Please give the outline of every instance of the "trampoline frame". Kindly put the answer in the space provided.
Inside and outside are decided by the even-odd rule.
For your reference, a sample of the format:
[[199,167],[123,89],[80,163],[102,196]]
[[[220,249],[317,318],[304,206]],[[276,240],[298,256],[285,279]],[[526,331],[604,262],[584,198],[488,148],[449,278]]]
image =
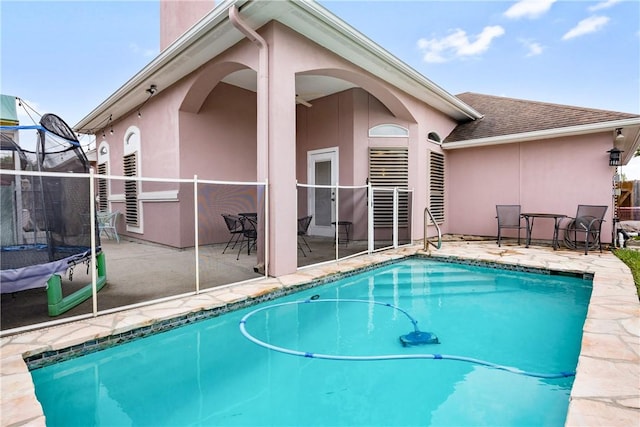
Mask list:
[[[57,316],[73,308],[88,299],[93,295],[93,286],[91,282],[67,296],[63,296],[61,275],[55,273],[47,282],[47,290],[48,312],[49,316]],[[96,256],[97,279],[96,282],[96,292],[102,289],[107,280],[105,256],[103,252],[99,252]]]

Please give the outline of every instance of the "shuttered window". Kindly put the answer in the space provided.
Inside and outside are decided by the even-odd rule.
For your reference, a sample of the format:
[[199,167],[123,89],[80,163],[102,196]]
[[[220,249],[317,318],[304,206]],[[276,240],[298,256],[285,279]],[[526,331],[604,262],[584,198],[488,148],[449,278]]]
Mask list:
[[[396,187],[404,189],[408,189],[408,148],[399,147],[397,148],[369,148],[369,178],[373,187],[390,189]],[[393,224],[393,191],[374,191],[374,227],[391,227]],[[407,226],[408,222],[408,192],[401,192],[399,195],[399,226]]]
[[[108,184],[106,179],[100,179],[100,177],[97,181],[98,205],[98,211],[108,211]],[[107,175],[107,163],[102,163],[97,166],[97,171],[98,175]]]
[[[138,181],[132,180],[125,180],[125,207],[126,211],[125,215],[126,223],[131,226],[138,227],[140,222],[139,220],[138,203]],[[138,165],[137,152],[135,152],[124,156],[124,175],[128,177],[137,177],[138,173]]]
[[429,159],[429,192],[428,196],[429,204],[429,208],[437,224],[442,224],[445,219],[444,209],[445,205],[445,180],[444,155],[436,152],[430,152]]

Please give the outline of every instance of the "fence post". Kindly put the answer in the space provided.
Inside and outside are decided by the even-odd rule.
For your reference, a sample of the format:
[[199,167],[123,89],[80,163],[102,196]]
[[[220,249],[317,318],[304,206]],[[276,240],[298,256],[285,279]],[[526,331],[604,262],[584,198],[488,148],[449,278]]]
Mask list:
[[335,191],[333,196],[335,199],[335,210],[336,208],[335,217],[335,260],[337,261],[339,258],[339,185],[337,181],[335,184]]
[[92,291],[92,309],[93,317],[97,317],[97,291],[96,258],[96,228],[95,193],[94,170],[92,166],[89,170],[89,179],[90,215],[90,232],[91,258],[90,263]]
[[269,275],[269,249],[270,245],[269,224],[270,219],[269,210],[269,187],[268,178],[265,178],[264,185],[264,192],[265,196],[264,205],[264,235],[263,239],[264,243],[264,258],[265,256],[264,265],[264,273],[266,279]]
[[199,239],[198,232],[199,234],[198,211],[198,181],[197,174],[195,174],[193,179],[194,185],[194,228],[195,226],[194,235],[194,241],[195,249],[194,247],[195,265],[195,290],[196,294],[200,294],[199,271]]
[[398,196],[399,194],[398,187],[394,187],[393,192],[393,223],[392,227],[393,241],[393,248],[396,249],[398,248],[398,227],[399,223],[398,218],[398,211],[399,207]]
[[368,179],[367,184],[367,191],[368,197],[367,201],[368,209],[367,216],[368,214],[368,229],[367,233],[368,237],[368,253],[372,255],[374,248],[374,209],[373,211],[374,205],[373,200],[374,196],[373,192],[374,190],[370,181]]

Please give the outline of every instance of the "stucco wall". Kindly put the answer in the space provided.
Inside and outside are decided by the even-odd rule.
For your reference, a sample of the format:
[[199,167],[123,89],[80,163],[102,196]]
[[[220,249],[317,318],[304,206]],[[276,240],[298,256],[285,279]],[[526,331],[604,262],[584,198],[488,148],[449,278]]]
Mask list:
[[[142,135],[144,175],[190,178],[196,173],[200,179],[246,181],[263,180],[266,172],[264,161],[267,157],[271,165],[268,171],[270,184],[272,248],[279,247],[277,271],[281,273],[296,267],[292,259],[297,251],[295,227],[295,181],[306,182],[306,158],[308,150],[339,146],[340,185],[364,185],[368,174],[368,146],[409,146],[410,164],[410,187],[415,190],[414,211],[420,213],[426,202],[427,186],[427,133],[435,130],[444,137],[456,125],[452,120],[406,93],[401,92],[280,24],[271,23],[258,30],[270,45],[269,114],[269,138],[271,142],[268,153],[258,132],[260,115],[256,105],[260,101],[256,93],[219,82],[228,74],[243,68],[258,69],[258,48],[245,39],[169,88],[164,88],[145,105],[140,126]],[[193,241],[193,205],[189,186],[181,186],[177,202],[144,203],[145,234],[138,237],[180,247],[189,246]],[[295,77],[298,73],[330,76],[348,81],[360,87],[312,101],[312,108],[294,105]],[[393,123],[409,128],[409,137],[401,139],[368,138],[368,128],[383,123]],[[341,216],[346,215],[344,210],[365,209],[366,199],[353,197],[353,204],[341,203]],[[226,239],[228,234],[222,220],[218,217],[216,237],[201,239],[201,243]],[[365,238],[366,222],[354,220],[353,238]],[[417,220],[413,238],[422,236],[421,219]],[[167,234],[167,211],[171,212],[171,232]],[[136,122],[136,111],[124,120]]]
[[196,173],[200,179],[215,180],[256,181],[256,93],[223,83],[219,83],[208,96],[201,110],[197,114],[180,112],[180,168],[184,177],[191,177]]
[[216,0],[182,0],[178,1],[174,0],[161,0],[160,5],[160,49],[163,50],[173,42],[200,19],[213,9],[216,3]]
[[[610,133],[597,134],[517,143],[478,148],[450,150],[446,152],[446,220],[445,231],[449,233],[488,236],[496,236],[497,228],[495,204],[521,204],[523,212],[539,212],[558,213],[575,216],[578,204],[609,205],[602,232],[602,242],[611,242],[612,192],[612,181],[613,169],[608,166],[608,150],[611,144]],[[553,220],[538,219],[535,223],[533,238],[551,239],[553,231]]]
[[[182,96],[179,90],[160,93],[144,106],[142,110],[134,110],[121,119],[112,123],[105,131],[104,136],[99,135],[97,139],[98,144],[105,142],[109,145],[109,175],[124,176],[123,159],[128,132],[134,131],[138,132],[140,143],[138,162],[139,175],[143,177],[165,178],[172,179],[179,176],[179,146],[175,144],[177,137],[177,117],[171,113],[177,107]],[[109,185],[110,210],[122,212],[117,224],[119,233],[137,238],[142,238],[148,241],[181,247],[184,237],[180,227],[166,227],[166,218],[172,218],[173,223],[180,224],[182,208],[178,200],[158,200],[158,194],[165,192],[180,193],[179,184],[172,182],[139,182],[138,192],[142,200],[139,204],[140,227],[135,231],[130,230],[125,221],[124,180],[110,180]]]

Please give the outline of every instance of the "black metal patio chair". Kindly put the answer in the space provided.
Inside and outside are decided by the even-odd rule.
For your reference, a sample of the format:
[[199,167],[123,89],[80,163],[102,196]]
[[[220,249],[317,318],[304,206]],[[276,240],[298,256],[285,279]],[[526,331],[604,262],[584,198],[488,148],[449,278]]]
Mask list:
[[250,255],[251,253],[251,249],[256,246],[258,233],[257,232],[257,217],[249,216],[240,216],[239,219],[242,227],[241,242],[237,257],[237,261],[242,250],[246,244],[247,250],[247,254]]
[[559,229],[564,230],[564,242],[567,247],[571,249],[578,249],[584,245],[585,255],[588,255],[588,250],[598,248],[602,253],[601,233],[601,229],[608,206],[604,205],[578,205],[576,216],[572,218],[570,217],[566,218],[564,222]]
[[498,224],[497,243],[499,247],[501,246],[502,232],[503,229],[509,229],[518,230],[518,244],[520,244],[521,238],[521,230],[525,228],[522,224],[521,209],[521,205],[496,205],[497,216],[496,217]]
[[298,219],[298,231],[297,233],[299,238],[298,241],[298,248],[302,253],[305,258],[306,254],[300,243],[300,239],[305,244],[309,252],[313,252],[312,251],[305,237],[307,235],[309,226],[313,216],[306,216]]
[[230,238],[225,247],[222,253],[224,254],[227,248],[233,243],[232,249],[234,249],[236,244],[242,236],[243,230],[241,221],[239,216],[228,214],[222,214],[226,225],[230,234]]

